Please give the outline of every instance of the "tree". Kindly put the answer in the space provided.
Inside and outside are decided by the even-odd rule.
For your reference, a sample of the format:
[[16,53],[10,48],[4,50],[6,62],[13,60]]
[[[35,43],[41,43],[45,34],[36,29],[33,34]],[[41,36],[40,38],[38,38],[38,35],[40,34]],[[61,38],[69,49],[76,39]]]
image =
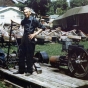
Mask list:
[[46,15],[57,14],[61,15],[65,12],[67,11],[68,7],[67,1],[65,0],[58,0],[51,2],[51,0],[28,0],[23,4],[19,3],[21,4],[17,4],[17,7],[18,5],[21,9],[22,10],[24,6],[26,6],[30,7],[39,15],[45,16]]
[[36,13],[44,16],[46,15],[49,9],[49,6],[50,0],[26,0],[28,1],[24,4],[27,4],[27,6],[32,8]]
[[26,6],[28,5],[21,3],[17,3],[19,4],[15,4],[15,6],[19,7],[21,11],[22,11],[25,6]]
[[88,0],[70,0],[70,4],[71,8],[82,6],[88,5]]
[[62,15],[66,10],[67,12],[68,4],[66,0],[58,0],[56,1],[55,1],[51,3],[51,8],[53,5],[53,9],[50,10],[55,12],[52,13]]
[[49,8],[50,0],[40,0],[39,7],[41,8],[39,8],[41,16],[42,15],[47,15],[47,13],[49,10]]

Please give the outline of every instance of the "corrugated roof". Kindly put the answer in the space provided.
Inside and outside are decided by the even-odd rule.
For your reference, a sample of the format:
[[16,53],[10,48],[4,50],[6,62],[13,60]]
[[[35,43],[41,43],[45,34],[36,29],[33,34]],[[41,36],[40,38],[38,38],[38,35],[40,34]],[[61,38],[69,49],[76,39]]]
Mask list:
[[79,14],[88,13],[88,5],[84,6],[78,7],[76,7],[69,10],[67,12],[60,16],[56,19],[55,20],[61,19],[72,15]]
[[88,13],[88,5],[80,7],[81,8],[77,14]]
[[67,17],[78,13],[80,11],[81,7],[77,7],[73,8],[69,10],[64,14],[63,13],[63,17]]
[[0,8],[0,12],[8,9],[14,9],[21,12],[18,7],[5,7],[1,9]]

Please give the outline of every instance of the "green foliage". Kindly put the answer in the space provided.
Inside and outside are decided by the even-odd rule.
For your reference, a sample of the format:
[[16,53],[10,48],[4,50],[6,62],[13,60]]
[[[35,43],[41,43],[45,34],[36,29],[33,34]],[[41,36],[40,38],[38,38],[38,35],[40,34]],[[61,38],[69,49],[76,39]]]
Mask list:
[[15,4],[15,6],[19,7],[21,11],[22,11],[25,6],[28,6],[26,4],[18,3],[19,4]]
[[[47,15],[56,14],[56,13],[60,15],[62,14],[67,10],[68,6],[66,0],[59,0],[52,2],[49,0],[28,0],[24,3],[25,4],[19,3],[15,5],[21,9],[21,10],[26,6],[30,7],[31,8],[38,14],[43,16]],[[56,10],[59,8],[60,8],[60,10]]]
[[49,10],[49,6],[50,0],[26,0],[28,1],[24,3],[27,5],[27,6],[32,8],[36,13],[44,16],[44,14],[45,16],[48,10]]
[[[14,88],[12,85],[8,84],[3,81],[0,81],[0,88]],[[14,87],[17,88],[19,87]]]
[[67,4],[66,0],[56,0],[58,1],[51,2],[50,5],[50,10],[49,10],[51,14],[56,14],[61,15],[66,12],[67,8],[68,8],[68,4]]
[[70,0],[70,4],[71,8],[76,7],[88,5],[88,0]]
[[27,0],[24,4],[20,3],[19,3],[15,5],[21,9],[21,10],[26,6],[27,6],[33,9],[36,13],[36,14],[44,16],[47,15],[56,14],[61,15],[65,13],[68,9],[75,7],[81,6],[88,5],[88,0],[70,0],[70,7],[68,7],[68,5],[67,0],[58,0],[51,2],[51,0]]
[[57,13],[56,14],[62,15],[63,14],[67,11],[66,10],[62,10],[62,8],[57,8]]

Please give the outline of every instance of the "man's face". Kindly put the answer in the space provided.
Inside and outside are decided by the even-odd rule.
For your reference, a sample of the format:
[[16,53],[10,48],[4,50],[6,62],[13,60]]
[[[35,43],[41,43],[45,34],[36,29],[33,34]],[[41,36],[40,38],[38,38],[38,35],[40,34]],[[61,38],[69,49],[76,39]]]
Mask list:
[[29,9],[25,9],[24,12],[25,17],[27,18],[31,15],[31,11]]

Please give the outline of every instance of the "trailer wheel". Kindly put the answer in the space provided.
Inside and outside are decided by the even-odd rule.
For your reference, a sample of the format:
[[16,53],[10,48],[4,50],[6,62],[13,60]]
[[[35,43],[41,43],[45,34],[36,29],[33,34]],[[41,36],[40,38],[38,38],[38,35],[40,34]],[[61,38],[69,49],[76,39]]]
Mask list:
[[72,76],[79,78],[83,78],[87,77],[88,73],[88,54],[86,50],[80,47],[75,47],[77,48],[73,48],[69,54],[68,57],[68,68]]

